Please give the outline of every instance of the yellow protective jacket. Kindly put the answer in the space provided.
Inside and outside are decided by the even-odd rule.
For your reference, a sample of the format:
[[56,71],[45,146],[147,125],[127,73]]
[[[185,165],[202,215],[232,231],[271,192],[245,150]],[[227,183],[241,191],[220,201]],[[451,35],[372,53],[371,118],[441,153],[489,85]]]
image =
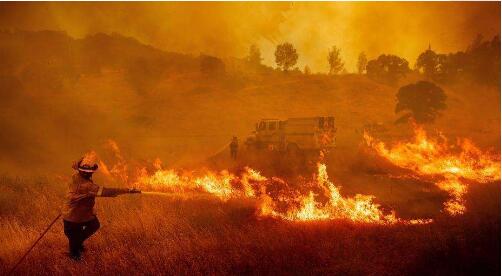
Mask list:
[[83,177],[77,172],[72,177],[72,179],[68,186],[68,190],[66,196],[66,200],[63,212],[63,218],[68,221],[78,223],[86,222],[94,219],[96,215],[94,208],[95,202],[95,197],[114,197],[120,194],[128,193],[129,189],[113,188],[105,188],[94,183],[92,179],[87,179]]

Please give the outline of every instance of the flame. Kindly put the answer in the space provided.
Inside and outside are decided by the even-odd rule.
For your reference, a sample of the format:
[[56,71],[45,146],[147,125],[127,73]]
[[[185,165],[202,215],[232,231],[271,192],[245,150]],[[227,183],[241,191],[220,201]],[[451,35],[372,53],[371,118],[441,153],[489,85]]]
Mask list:
[[500,180],[500,157],[490,152],[484,152],[475,146],[473,142],[467,139],[458,139],[456,145],[451,145],[443,135],[439,134],[438,138],[429,138],[423,127],[412,123],[415,137],[413,141],[404,142],[400,142],[388,148],[383,142],[376,140],[367,133],[364,133],[364,138],[368,146],[372,147],[378,155],[386,159],[396,166],[410,170],[420,176],[431,176],[439,179],[436,183],[437,187],[447,192],[450,196],[450,200],[444,203],[445,211],[451,215],[456,215],[463,214],[466,210],[464,197],[467,193],[468,187],[464,180],[469,180],[481,183],[485,183]]
[[[317,171],[310,180],[299,179],[297,183],[292,183],[275,176],[268,178],[264,176],[258,171],[245,166],[240,174],[233,174],[226,170],[216,172],[208,170],[195,171],[167,169],[162,167],[162,162],[157,158],[152,163],[149,170],[146,166],[136,169],[134,174],[118,177],[145,191],[170,193],[185,195],[192,193],[206,193],[224,201],[231,199],[250,199],[257,202],[257,215],[263,217],[273,217],[290,221],[347,220],[359,223],[392,224],[398,223],[409,224],[417,224],[428,223],[433,220],[405,220],[397,218],[394,212],[386,213],[374,201],[374,196],[356,194],[354,197],[343,197],[338,186],[329,180],[326,164],[317,163]],[[117,164],[106,170],[112,176],[122,173],[127,174],[127,165],[122,156],[116,143],[111,143],[116,159]],[[106,168],[111,166],[102,166]]]
[[235,177],[227,171],[225,170],[219,174],[209,173],[202,177],[194,179],[196,186],[209,193],[217,196],[222,199],[229,199],[233,194],[233,188],[231,184]]
[[262,182],[267,181],[267,178],[263,176],[259,172],[248,167],[245,167],[245,172],[242,177],[241,181],[244,189],[244,193],[246,197],[253,197],[256,195],[255,190],[256,187],[253,186],[253,183],[258,183]]
[[106,142],[105,147],[112,152],[115,160],[114,164],[112,166],[108,166],[103,160],[99,160],[100,167],[102,172],[108,177],[115,182],[118,181],[122,183],[128,183],[129,180],[128,165],[124,158],[118,145],[114,140],[108,139]]
[[[429,223],[433,220],[405,220],[397,218],[394,212],[386,215],[381,209],[379,205],[373,202],[374,197],[372,196],[358,194],[353,197],[343,197],[340,192],[340,189],[333,184],[328,177],[326,164],[318,164],[318,171],[315,184],[320,186],[328,199],[324,204],[316,200],[314,192],[310,191],[307,196],[301,196],[293,200],[300,203],[300,207],[289,209],[285,214],[275,210],[274,201],[270,200],[265,201],[261,209],[263,214],[282,218],[287,220],[298,221],[305,221],[333,219],[344,219],[361,223],[394,224],[394,223],[417,224]],[[289,201],[290,199],[284,199]]]

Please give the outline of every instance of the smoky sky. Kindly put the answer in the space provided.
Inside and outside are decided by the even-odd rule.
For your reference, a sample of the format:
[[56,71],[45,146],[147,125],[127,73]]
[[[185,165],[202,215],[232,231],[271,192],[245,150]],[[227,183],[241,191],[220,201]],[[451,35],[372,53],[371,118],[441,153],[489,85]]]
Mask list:
[[203,53],[223,57],[245,57],[251,43],[260,46],[265,64],[274,66],[274,50],[277,43],[292,42],[299,52],[298,68],[302,69],[307,64],[314,72],[326,72],[328,68],[326,58],[330,47],[334,45],[340,48],[347,71],[354,72],[359,52],[365,52],[370,60],[381,54],[395,54],[405,58],[413,65],[419,53],[430,45],[437,52],[452,52],[464,50],[478,33],[488,39],[500,33],[500,2],[328,2],[308,3],[298,2],[290,3],[282,2],[268,3],[192,2],[178,3],[144,2],[140,3],[94,2],[79,3],[47,2],[43,3],[0,3],[0,29],[42,30],[61,30],[76,38],[99,32],[111,33],[115,32],[135,38],[142,42],[165,50],[196,55]]

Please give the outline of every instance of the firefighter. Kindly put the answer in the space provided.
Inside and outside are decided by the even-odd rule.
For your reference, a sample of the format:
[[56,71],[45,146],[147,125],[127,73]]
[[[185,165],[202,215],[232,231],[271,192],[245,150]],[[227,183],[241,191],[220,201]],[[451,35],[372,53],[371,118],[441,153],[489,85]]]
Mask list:
[[132,188],[106,188],[98,185],[93,182],[92,177],[93,173],[98,169],[98,165],[92,160],[93,158],[84,157],[74,164],[73,167],[77,172],[73,175],[68,187],[68,191],[66,197],[66,201],[63,212],[64,232],[69,241],[69,257],[75,260],[81,260],[81,255],[84,250],[83,242],[95,233],[101,226],[94,210],[95,197],[114,197],[118,195],[130,193],[140,193],[140,190]]
[[230,150],[231,158],[234,160],[238,159],[237,158],[238,145],[238,141],[237,137],[234,136],[231,141],[230,146]]

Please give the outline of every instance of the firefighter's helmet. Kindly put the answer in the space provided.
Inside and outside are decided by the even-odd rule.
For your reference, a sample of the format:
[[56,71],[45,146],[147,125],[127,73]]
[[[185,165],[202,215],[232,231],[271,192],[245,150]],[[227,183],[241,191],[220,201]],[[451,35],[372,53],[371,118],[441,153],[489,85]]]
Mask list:
[[94,151],[85,154],[78,162],[74,163],[73,168],[79,171],[91,173],[95,172],[98,168],[98,164],[96,162],[96,155]]

